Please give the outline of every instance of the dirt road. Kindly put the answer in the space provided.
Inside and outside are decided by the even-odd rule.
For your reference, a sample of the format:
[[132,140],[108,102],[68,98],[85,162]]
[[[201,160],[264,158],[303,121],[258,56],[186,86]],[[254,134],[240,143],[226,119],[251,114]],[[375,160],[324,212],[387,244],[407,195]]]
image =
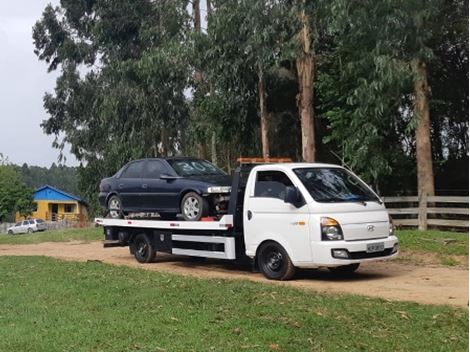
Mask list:
[[339,278],[325,270],[303,270],[299,272],[294,280],[287,282],[275,282],[266,280],[261,274],[252,272],[247,268],[228,262],[214,260],[196,261],[190,258],[179,257],[163,254],[159,256],[156,263],[148,264],[139,264],[129,253],[128,248],[103,248],[101,242],[84,243],[80,242],[66,242],[64,243],[46,243],[31,245],[0,245],[0,255],[36,255],[47,256],[67,260],[85,261],[90,260],[99,260],[106,263],[124,265],[157,271],[169,272],[200,277],[232,279],[241,279],[289,286],[329,293],[348,293],[382,298],[392,300],[404,300],[427,304],[445,304],[462,307],[468,307],[468,270],[455,268],[419,266],[390,262],[383,262],[364,264],[352,278]]

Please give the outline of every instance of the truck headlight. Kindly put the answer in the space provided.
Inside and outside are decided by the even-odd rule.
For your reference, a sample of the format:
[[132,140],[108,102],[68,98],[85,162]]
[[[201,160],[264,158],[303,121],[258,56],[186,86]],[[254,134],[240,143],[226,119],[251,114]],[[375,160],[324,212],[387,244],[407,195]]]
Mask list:
[[213,186],[207,188],[207,193],[230,193],[231,191],[231,187],[229,186]]
[[327,217],[322,217],[321,220],[321,226],[322,240],[327,241],[343,240],[343,235],[341,227],[338,222],[334,219]]

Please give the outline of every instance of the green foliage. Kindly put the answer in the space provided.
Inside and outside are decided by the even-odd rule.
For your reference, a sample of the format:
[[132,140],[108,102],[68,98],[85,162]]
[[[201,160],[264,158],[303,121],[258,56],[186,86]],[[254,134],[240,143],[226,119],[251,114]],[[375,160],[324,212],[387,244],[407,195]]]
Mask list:
[[74,195],[81,196],[81,193],[78,187],[78,167],[70,167],[63,165],[56,165],[54,162],[49,168],[34,166],[28,166],[26,163],[21,166],[13,166],[20,175],[23,182],[29,187],[36,189],[45,185],[49,185],[66,192]]
[[468,189],[467,174],[461,171],[468,162],[468,2],[461,0],[356,0],[312,1],[214,0],[207,21],[207,31],[195,34],[187,10],[189,2],[181,0],[158,1],[128,0],[118,2],[91,0],[82,1],[64,0],[56,7],[48,5],[33,30],[35,51],[39,59],[47,62],[50,70],[60,70],[54,92],[45,94],[44,105],[49,116],[42,125],[45,132],[56,136],[54,146],[61,150],[69,142],[73,154],[82,162],[79,172],[81,193],[95,208],[99,179],[112,174],[130,159],[171,154],[196,155],[201,144],[207,147],[215,133],[218,160],[229,167],[239,155],[260,155],[257,85],[260,74],[265,77],[273,156],[289,156],[296,160],[300,158],[300,128],[298,116],[298,86],[295,60],[299,54],[300,14],[305,13],[310,28],[311,54],[315,56],[314,101],[318,161],[344,163],[383,193],[415,190],[415,154],[412,82],[416,79],[409,63],[418,58],[425,60],[428,66],[431,97],[432,139],[437,188],[455,188]]
[[207,280],[97,263],[73,263],[38,257],[1,257],[0,262],[0,274],[2,278],[2,289],[0,293],[0,308],[2,315],[0,322],[0,349],[7,351],[60,351],[72,349],[78,351],[125,351],[130,350],[153,351],[238,351],[242,350],[265,351],[279,350],[290,351],[466,351],[468,342],[468,310],[442,306],[422,305],[412,303],[387,301],[348,295],[328,295],[283,287],[237,280]]
[[12,165],[0,165],[0,221],[4,220],[6,217],[18,212],[23,216],[29,215],[33,210],[33,189],[27,186],[23,183],[19,174]]

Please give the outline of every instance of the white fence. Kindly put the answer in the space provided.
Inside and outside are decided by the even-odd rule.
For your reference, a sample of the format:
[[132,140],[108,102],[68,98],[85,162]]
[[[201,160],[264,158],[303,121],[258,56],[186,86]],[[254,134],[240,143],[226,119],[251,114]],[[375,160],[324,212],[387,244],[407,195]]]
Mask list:
[[384,197],[388,211],[392,217],[395,225],[400,226],[418,227],[420,229],[424,230],[430,227],[447,228],[451,228],[463,230],[468,230],[469,224],[468,218],[469,214],[469,197],[465,196],[437,196],[423,197],[419,200],[417,196],[408,196],[406,197]]
[[15,224],[16,223],[0,223],[0,234],[5,233],[7,233],[7,229]]

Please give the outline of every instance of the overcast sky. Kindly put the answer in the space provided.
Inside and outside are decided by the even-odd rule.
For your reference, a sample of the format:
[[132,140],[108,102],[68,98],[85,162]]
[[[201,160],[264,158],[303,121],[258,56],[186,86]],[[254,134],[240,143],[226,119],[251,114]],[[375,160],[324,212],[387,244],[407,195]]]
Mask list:
[[[60,0],[26,0],[8,1],[0,0],[0,152],[7,156],[11,162],[21,165],[26,162],[28,165],[49,166],[58,159],[59,151],[51,147],[54,137],[45,135],[40,126],[41,121],[48,117],[43,107],[43,96],[46,91],[52,92],[55,85],[56,73],[47,73],[47,65],[43,62],[39,62],[33,51],[32,32],[32,26],[40,17],[47,3],[58,4]],[[65,153],[67,160],[65,164],[69,166],[73,166],[78,164],[77,160],[67,150]]]

